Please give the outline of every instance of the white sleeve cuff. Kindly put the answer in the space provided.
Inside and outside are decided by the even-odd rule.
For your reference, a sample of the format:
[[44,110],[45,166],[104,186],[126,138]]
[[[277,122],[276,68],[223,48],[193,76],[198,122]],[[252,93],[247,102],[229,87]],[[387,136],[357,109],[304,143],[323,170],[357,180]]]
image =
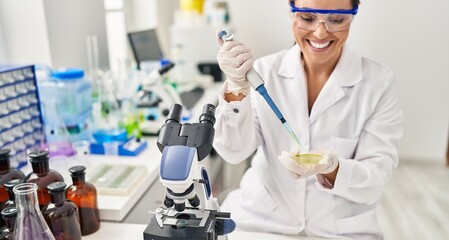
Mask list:
[[333,185],[326,179],[323,175],[319,174],[316,175],[316,180],[317,178],[316,184],[319,189],[325,191],[335,194],[340,195],[344,193],[348,187],[353,174],[352,171],[352,165],[351,160],[347,160],[343,158],[339,157],[338,156],[339,166],[338,171],[335,182]]

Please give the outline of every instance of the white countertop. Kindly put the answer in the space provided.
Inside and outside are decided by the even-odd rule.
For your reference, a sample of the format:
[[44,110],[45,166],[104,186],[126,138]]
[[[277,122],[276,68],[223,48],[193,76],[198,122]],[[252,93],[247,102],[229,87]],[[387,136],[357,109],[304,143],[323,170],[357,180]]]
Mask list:
[[[91,235],[86,236],[81,239],[86,240],[96,240],[103,239],[114,240],[131,239],[136,240],[141,239],[143,240],[143,232],[148,225],[136,224],[113,223],[109,222],[102,222],[99,230]],[[248,240],[252,239],[263,240],[298,240],[302,239],[307,240],[322,240],[322,238],[318,238],[302,236],[291,236],[275,234],[255,232],[235,231],[228,235],[228,240]]]
[[121,164],[138,165],[145,166],[147,170],[147,174],[145,174],[142,180],[138,182],[129,195],[123,196],[104,195],[98,194],[98,204],[101,220],[118,221],[122,221],[129,212],[158,177],[159,167],[159,163],[161,154],[156,145],[157,138],[153,137],[154,138],[146,138],[147,142],[147,148],[142,153],[135,157],[112,156],[96,155],[91,155],[90,160],[97,163]]

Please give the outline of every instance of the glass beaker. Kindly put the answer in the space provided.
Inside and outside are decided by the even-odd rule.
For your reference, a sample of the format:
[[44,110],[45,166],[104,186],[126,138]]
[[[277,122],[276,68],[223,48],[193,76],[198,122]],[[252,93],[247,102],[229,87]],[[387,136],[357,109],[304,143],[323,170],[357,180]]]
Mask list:
[[16,185],[13,189],[15,195],[15,199],[17,210],[17,215],[14,232],[13,239],[16,240],[32,239],[35,240],[55,240],[55,239],[50,229],[46,223],[40,211],[37,196],[37,192],[38,186],[33,183],[21,183],[23,184]]

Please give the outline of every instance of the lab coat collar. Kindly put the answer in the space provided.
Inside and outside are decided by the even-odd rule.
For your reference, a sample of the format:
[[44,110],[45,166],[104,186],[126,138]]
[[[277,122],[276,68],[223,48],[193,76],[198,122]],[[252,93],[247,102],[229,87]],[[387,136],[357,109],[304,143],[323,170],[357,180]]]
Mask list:
[[[309,124],[313,124],[327,109],[340,100],[345,94],[344,87],[350,87],[358,83],[363,79],[362,58],[347,45],[344,46],[342,54],[337,65],[324,86],[315,102],[309,117],[308,110],[307,89],[305,78],[305,73],[300,56],[301,51],[298,45],[296,45],[288,50],[283,59],[278,72],[279,75],[292,80],[292,89],[297,89],[294,87],[299,87],[301,94],[297,97],[298,103],[304,103],[305,107],[301,117],[308,120]],[[308,127],[302,130],[305,138],[309,136]]]
[[[333,73],[333,74],[337,79],[341,87],[350,87],[360,82],[363,78],[362,57],[359,55],[346,44],[343,48],[343,51],[339,61]],[[301,51],[297,43],[295,46],[289,49],[283,58],[280,66],[278,72],[279,75],[288,78],[294,78],[297,71],[295,67],[299,65],[293,65],[292,63],[302,64],[300,59],[300,55]]]

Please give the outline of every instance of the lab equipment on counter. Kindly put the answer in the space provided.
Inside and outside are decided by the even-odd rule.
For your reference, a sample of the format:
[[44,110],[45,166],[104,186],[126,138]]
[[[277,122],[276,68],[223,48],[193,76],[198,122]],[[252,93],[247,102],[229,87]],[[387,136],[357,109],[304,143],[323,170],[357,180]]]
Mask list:
[[[181,12],[175,12],[175,22],[170,28],[170,44],[171,60],[177,65],[170,73],[170,81],[176,84],[178,92],[188,91],[197,86],[200,86],[206,88],[214,83],[214,77],[207,70],[217,69],[218,65],[217,63],[216,54],[219,50],[215,36],[216,29],[204,24],[189,24],[189,19],[190,17]],[[188,18],[185,20],[180,18],[186,17]],[[178,17],[176,13],[181,13]],[[199,68],[201,65],[202,71]],[[201,72],[207,72],[204,74]]]
[[26,178],[28,183],[35,183],[37,186],[37,195],[39,202],[40,208],[43,209],[50,203],[51,199],[47,189],[48,185],[54,182],[62,181],[63,183],[64,180],[60,173],[49,168],[49,151],[43,151],[39,150],[37,151],[30,152],[29,156],[29,160],[31,164],[32,168],[32,172]]
[[94,141],[90,144],[90,152],[93,154],[115,155],[126,156],[136,156],[146,149],[147,145],[147,141],[143,139],[134,137],[129,135],[125,128],[110,128],[108,129],[100,129],[94,132],[93,137]]
[[5,239],[10,240],[8,239],[13,239],[13,235],[17,216],[17,208],[15,207],[9,207],[7,208],[6,208],[1,211],[1,215],[2,219],[5,223],[5,227],[0,235],[0,239]]
[[[141,84],[141,89],[138,93],[137,100],[137,107],[139,111],[143,111],[143,115],[144,121],[139,124],[140,127],[143,134],[157,134],[162,123],[158,120],[163,116],[167,116],[170,106],[175,103],[181,104],[181,98],[174,88],[170,83],[164,83],[163,78],[164,74],[168,73],[175,65],[171,63],[166,64],[159,69],[156,69],[151,72],[147,78],[144,78]],[[158,109],[156,114],[151,114],[156,107]]]
[[38,84],[40,98],[43,111],[47,142],[52,142],[90,140],[91,132],[90,122],[92,111],[92,88],[91,83],[88,79],[84,77],[84,70],[75,68],[66,68],[62,69],[53,70],[49,79]]
[[68,169],[71,174],[73,184],[68,187],[65,194],[66,194],[67,199],[73,201],[78,207],[81,232],[82,236],[84,236],[95,232],[99,229],[100,225],[100,219],[98,207],[96,187],[92,184],[85,181],[85,172],[86,168],[83,166],[75,166]]
[[33,148],[40,147],[43,142],[44,138],[41,112],[39,99],[37,93],[37,85],[35,75],[35,67],[31,65],[23,66],[0,65],[0,148],[15,149],[11,151],[11,166],[20,168],[27,164],[27,155],[26,150]]
[[65,192],[66,184],[63,182],[54,182],[47,186],[48,191],[51,196],[51,204],[48,205],[43,212],[44,219],[51,230],[56,239],[65,240],[81,240],[81,233],[79,219],[78,208],[76,204],[70,201],[66,200]]
[[[160,46],[157,34],[156,29],[148,29],[143,31],[131,32],[127,33],[129,42],[137,65],[137,70],[148,70],[153,68],[154,64],[159,65],[159,61],[163,56],[162,50]],[[146,64],[153,65],[146,69]]]
[[217,199],[213,197],[211,186],[205,167],[197,163],[202,160],[210,153],[214,136],[215,106],[211,104],[206,104],[199,119],[199,123],[180,123],[182,106],[178,104],[173,104],[165,123],[162,127],[157,142],[158,148],[162,153],[159,180],[166,189],[167,193],[164,203],[165,207],[157,208],[144,232],[144,240],[179,239],[203,239],[207,240],[218,239],[218,236],[228,234],[234,230],[235,224],[230,217],[230,213],[220,212]]
[[134,188],[139,182],[143,180],[146,173],[147,175],[146,167],[142,165],[109,164],[100,164],[95,166],[91,172],[88,176],[88,181],[95,185],[99,194],[106,195],[117,195],[124,196],[129,195]]
[[3,203],[8,200],[8,192],[7,192],[4,184],[5,184],[11,180],[16,179],[25,179],[25,176],[23,172],[17,169],[12,169],[10,166],[10,160],[11,154],[10,156],[11,150],[9,149],[0,149],[0,204],[4,204]]
[[227,0],[206,0],[204,4],[204,14],[206,18],[207,24],[213,28],[221,28],[226,27],[229,23],[230,19],[228,3]]
[[32,239],[35,240],[56,240],[52,233],[45,221],[40,210],[37,196],[37,192],[38,186],[34,183],[24,183],[16,186],[13,189],[15,196],[17,208],[17,217],[14,230],[13,239],[16,240]]
[[[290,126],[268,93],[267,89],[265,88],[263,79],[260,76],[252,67],[246,75],[246,79],[250,82],[251,86],[262,96],[273,111],[282,124],[296,144],[302,148],[302,145]],[[217,36],[224,41],[231,41],[234,39],[234,35],[225,31],[221,31]]]

